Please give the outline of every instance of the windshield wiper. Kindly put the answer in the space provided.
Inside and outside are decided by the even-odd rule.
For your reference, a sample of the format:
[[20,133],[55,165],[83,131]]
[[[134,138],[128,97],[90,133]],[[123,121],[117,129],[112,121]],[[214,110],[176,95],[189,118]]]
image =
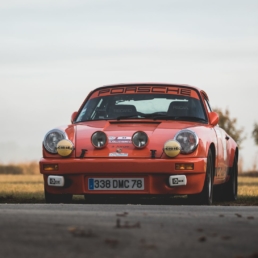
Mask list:
[[175,120],[192,121],[203,122],[207,122],[207,120],[199,117],[189,116],[177,116],[161,115],[154,115],[149,117],[155,120],[159,119],[164,120]]
[[140,112],[136,115],[120,116],[116,118],[117,120],[131,118],[136,118],[140,119],[145,118],[154,118],[158,116],[168,116],[165,114],[161,114],[160,112],[150,113],[152,114],[148,114],[140,113]]
[[190,121],[203,122],[207,122],[207,120],[199,117],[191,116],[170,116],[165,114],[161,114],[154,113],[150,114],[144,114],[134,115],[124,116],[120,116],[116,118],[118,120],[123,119],[138,118],[136,119],[149,118],[155,120],[159,119],[162,120],[177,120]]
[[[124,119],[137,118],[141,118],[137,115],[129,115],[127,116],[120,116],[114,119],[116,119],[117,120]],[[111,119],[112,119],[112,118],[111,117]]]
[[163,114],[161,114],[157,115],[157,113],[154,113],[150,114],[142,114],[136,115],[120,116],[116,118],[95,119],[91,120],[87,119],[88,120],[77,121],[77,123],[91,121],[96,121],[114,119],[118,120],[125,119],[135,118],[136,119],[144,119],[163,120],[174,120],[191,121],[202,122],[207,122],[207,120],[199,117],[187,116],[171,116]]
[[176,119],[174,120],[181,120],[192,121],[203,122],[207,122],[207,120],[199,117],[191,116],[179,116],[174,118]]

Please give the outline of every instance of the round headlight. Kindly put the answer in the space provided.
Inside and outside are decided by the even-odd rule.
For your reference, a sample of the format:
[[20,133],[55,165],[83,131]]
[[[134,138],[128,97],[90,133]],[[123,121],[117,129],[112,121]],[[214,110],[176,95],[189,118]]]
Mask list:
[[62,131],[58,129],[54,129],[50,131],[45,135],[43,143],[45,149],[49,152],[53,154],[56,154],[57,152],[57,146],[58,142],[64,139],[67,139],[67,135]]
[[178,141],[180,143],[181,147],[181,153],[186,154],[193,152],[196,148],[197,148],[199,140],[198,137],[195,132],[191,131],[192,130],[184,129],[186,130],[181,130],[181,131],[177,133],[174,139]]
[[91,138],[92,144],[94,147],[100,149],[105,147],[107,143],[107,137],[105,133],[101,131],[98,131],[93,133]]
[[134,133],[132,137],[132,141],[133,145],[137,148],[143,148],[147,145],[148,141],[148,137],[146,133],[142,131],[138,131]]

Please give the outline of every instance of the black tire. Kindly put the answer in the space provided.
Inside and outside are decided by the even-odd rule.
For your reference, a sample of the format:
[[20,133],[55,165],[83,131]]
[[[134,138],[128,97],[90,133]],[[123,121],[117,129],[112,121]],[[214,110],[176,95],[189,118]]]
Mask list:
[[211,205],[213,201],[213,191],[214,171],[214,165],[213,158],[211,150],[209,150],[207,158],[206,174],[204,184],[203,189],[201,193],[192,195],[188,195],[189,201],[190,199],[191,204],[207,205]]
[[223,185],[222,186],[222,201],[235,201],[237,200],[238,190],[238,162],[236,157],[235,155],[232,169],[230,172],[230,178],[228,182]]
[[73,194],[54,194],[48,193],[45,189],[45,199],[46,203],[71,203]]

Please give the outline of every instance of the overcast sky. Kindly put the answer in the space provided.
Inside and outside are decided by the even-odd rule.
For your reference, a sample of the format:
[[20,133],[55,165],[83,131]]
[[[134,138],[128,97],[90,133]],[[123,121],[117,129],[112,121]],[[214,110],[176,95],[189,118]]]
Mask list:
[[241,152],[246,170],[251,168],[258,153],[258,148],[251,137],[254,122],[258,120],[258,0],[132,0],[128,1],[114,0],[9,0],[0,2],[0,118],[1,122],[0,137],[0,162],[4,163],[37,160],[41,158],[41,144],[46,132],[59,125],[68,124],[73,111],[77,110],[88,93],[96,87],[108,84],[131,82],[161,82],[190,84],[203,89],[208,93],[212,106],[230,110],[231,116],[238,119],[238,128],[244,127],[247,138]]

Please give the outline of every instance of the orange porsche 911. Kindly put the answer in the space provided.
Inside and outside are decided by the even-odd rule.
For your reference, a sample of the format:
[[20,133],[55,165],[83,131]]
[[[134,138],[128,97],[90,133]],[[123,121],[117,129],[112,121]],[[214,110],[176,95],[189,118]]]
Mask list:
[[123,84],[100,87],[90,92],[78,110],[72,114],[71,124],[50,130],[45,136],[43,142],[43,157],[40,161],[40,171],[43,175],[44,179],[45,198],[47,203],[70,202],[73,195],[84,195],[85,199],[104,195],[151,196],[164,196],[187,195],[190,201],[196,204],[210,205],[216,197],[221,200],[233,201],[237,199],[238,149],[236,142],[218,125],[219,116],[210,107],[208,96],[204,91],[192,86],[184,85],[149,83],[139,84]]

